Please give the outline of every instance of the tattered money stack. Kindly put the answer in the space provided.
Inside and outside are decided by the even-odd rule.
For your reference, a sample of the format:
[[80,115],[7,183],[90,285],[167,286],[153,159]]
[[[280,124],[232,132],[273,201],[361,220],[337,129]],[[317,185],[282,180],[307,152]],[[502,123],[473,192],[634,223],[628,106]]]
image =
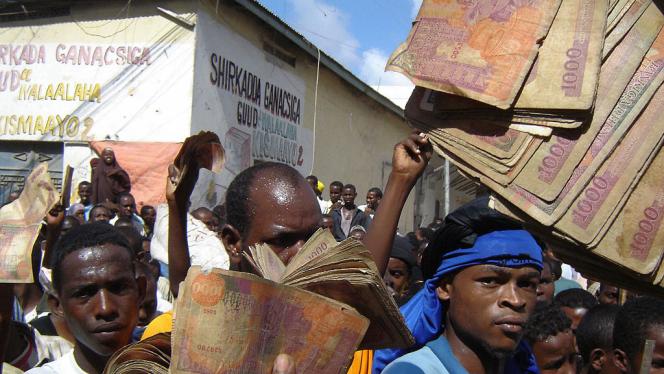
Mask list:
[[489,187],[493,192],[492,202],[499,211],[525,222],[556,246],[566,260],[589,275],[611,280],[626,287],[661,293],[664,286],[664,266],[661,261],[664,250],[664,154],[661,150],[664,137],[664,30],[663,3],[647,0],[550,0],[424,1],[408,40],[395,51],[388,62],[387,69],[403,73],[417,85],[406,107],[406,116],[414,126],[427,131],[437,151],[469,176]]
[[172,373],[212,373],[223,372],[246,373],[270,373],[275,357],[282,352],[294,357],[298,373],[345,373],[353,353],[359,348],[408,347],[415,342],[378,273],[370,253],[360,242],[350,238],[338,244],[329,231],[319,229],[286,266],[268,245],[262,244],[250,249],[251,255],[246,258],[263,278],[250,274],[216,269],[204,270],[199,267],[192,267],[180,288],[180,294],[175,305],[175,319],[172,341],[172,361],[170,369]]
[[33,276],[32,251],[42,225],[43,218],[58,200],[60,195],[53,185],[48,172],[48,164],[44,162],[37,166],[26,179],[24,187],[18,199],[0,208],[0,283],[30,283],[34,281]]

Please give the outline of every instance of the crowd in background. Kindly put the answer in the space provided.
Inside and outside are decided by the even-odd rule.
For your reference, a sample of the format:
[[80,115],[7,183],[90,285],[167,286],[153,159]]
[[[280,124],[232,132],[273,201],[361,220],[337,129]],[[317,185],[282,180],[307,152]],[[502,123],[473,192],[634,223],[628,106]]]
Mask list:
[[[365,204],[357,205],[358,192],[355,185],[334,180],[327,187],[314,175],[303,178],[297,171],[284,165],[268,163],[244,170],[229,186],[225,203],[211,208],[187,206],[192,187],[185,193],[167,192],[169,215],[169,264],[151,258],[151,246],[158,210],[148,204],[137,210],[130,179],[108,147],[92,164],[92,180],[77,184],[78,202],[50,211],[33,250],[34,283],[11,286],[12,321],[5,334],[5,371],[18,369],[45,372],[101,373],[110,356],[119,354],[128,343],[146,341],[158,347],[160,337],[170,338],[173,299],[178,295],[177,286],[191,264],[185,237],[187,211],[223,243],[232,270],[249,271],[239,255],[249,245],[266,241],[286,262],[318,227],[329,229],[338,241],[351,237],[363,242],[371,250],[384,281],[418,343],[409,350],[360,351],[355,355],[349,373],[521,372],[526,373],[637,373],[641,366],[646,338],[656,342],[650,373],[664,371],[664,300],[621,290],[606,281],[589,282],[586,288],[563,276],[563,264],[543,241],[475,203],[408,233],[398,233],[396,227],[405,199],[431,156],[425,136],[413,135],[395,148],[395,163],[385,191],[375,186],[366,192]],[[275,362],[275,372],[293,372],[293,362],[280,356]],[[280,192],[272,181],[286,182],[289,199],[277,199]],[[285,232],[265,233],[270,225],[284,227]],[[13,192],[8,203],[20,196]]]

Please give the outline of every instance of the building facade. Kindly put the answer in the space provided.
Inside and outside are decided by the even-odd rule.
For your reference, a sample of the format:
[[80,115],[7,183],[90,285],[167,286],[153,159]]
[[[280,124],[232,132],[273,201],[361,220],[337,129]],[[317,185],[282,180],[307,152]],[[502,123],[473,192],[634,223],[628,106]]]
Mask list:
[[[359,205],[369,187],[384,187],[390,170],[393,146],[410,132],[401,110],[253,0],[210,1],[31,1],[26,2],[27,14],[5,15],[0,30],[0,197],[4,201],[9,191],[21,188],[24,176],[39,162],[49,162],[49,170],[57,185],[65,164],[75,168],[74,182],[90,179],[90,161],[102,147],[115,147],[118,159],[130,171],[138,204],[157,203],[162,199],[166,162],[171,161],[178,144],[191,134],[204,130],[217,132],[226,150],[226,164],[221,174],[202,173],[191,206],[213,206],[221,202],[229,182],[242,169],[259,162],[274,161],[290,164],[304,175],[314,174],[327,185],[334,180],[357,185]],[[399,227],[402,232],[412,231],[415,223],[415,198],[413,193],[403,212]]]

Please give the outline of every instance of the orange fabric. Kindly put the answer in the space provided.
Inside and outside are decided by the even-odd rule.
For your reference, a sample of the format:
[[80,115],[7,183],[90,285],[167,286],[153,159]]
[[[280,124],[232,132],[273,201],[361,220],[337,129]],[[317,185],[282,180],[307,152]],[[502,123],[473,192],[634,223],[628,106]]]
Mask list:
[[372,368],[373,354],[373,350],[364,350],[360,351],[356,351],[354,354],[352,363],[348,370],[347,374],[371,374]]
[[104,148],[109,147],[113,149],[118,164],[129,174],[131,181],[131,192],[134,197],[139,208],[144,205],[155,205],[165,202],[165,189],[168,165],[172,163],[183,143],[126,142],[104,141],[89,142],[91,147],[99,156]]

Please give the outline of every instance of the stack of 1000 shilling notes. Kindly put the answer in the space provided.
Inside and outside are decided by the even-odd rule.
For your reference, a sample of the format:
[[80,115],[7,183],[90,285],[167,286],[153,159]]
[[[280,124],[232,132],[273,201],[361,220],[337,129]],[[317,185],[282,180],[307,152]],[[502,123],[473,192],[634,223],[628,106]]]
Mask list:
[[444,1],[424,0],[408,39],[390,57],[386,69],[401,72],[417,85],[406,107],[406,116],[413,125],[427,132],[437,152],[455,164],[463,173],[489,187],[493,194],[492,202],[497,210],[525,222],[556,247],[564,259],[591,276],[612,280],[627,287],[659,292],[664,284],[664,267],[661,263],[664,246],[664,154],[661,150],[664,137],[664,2],[640,0],[530,0]]

